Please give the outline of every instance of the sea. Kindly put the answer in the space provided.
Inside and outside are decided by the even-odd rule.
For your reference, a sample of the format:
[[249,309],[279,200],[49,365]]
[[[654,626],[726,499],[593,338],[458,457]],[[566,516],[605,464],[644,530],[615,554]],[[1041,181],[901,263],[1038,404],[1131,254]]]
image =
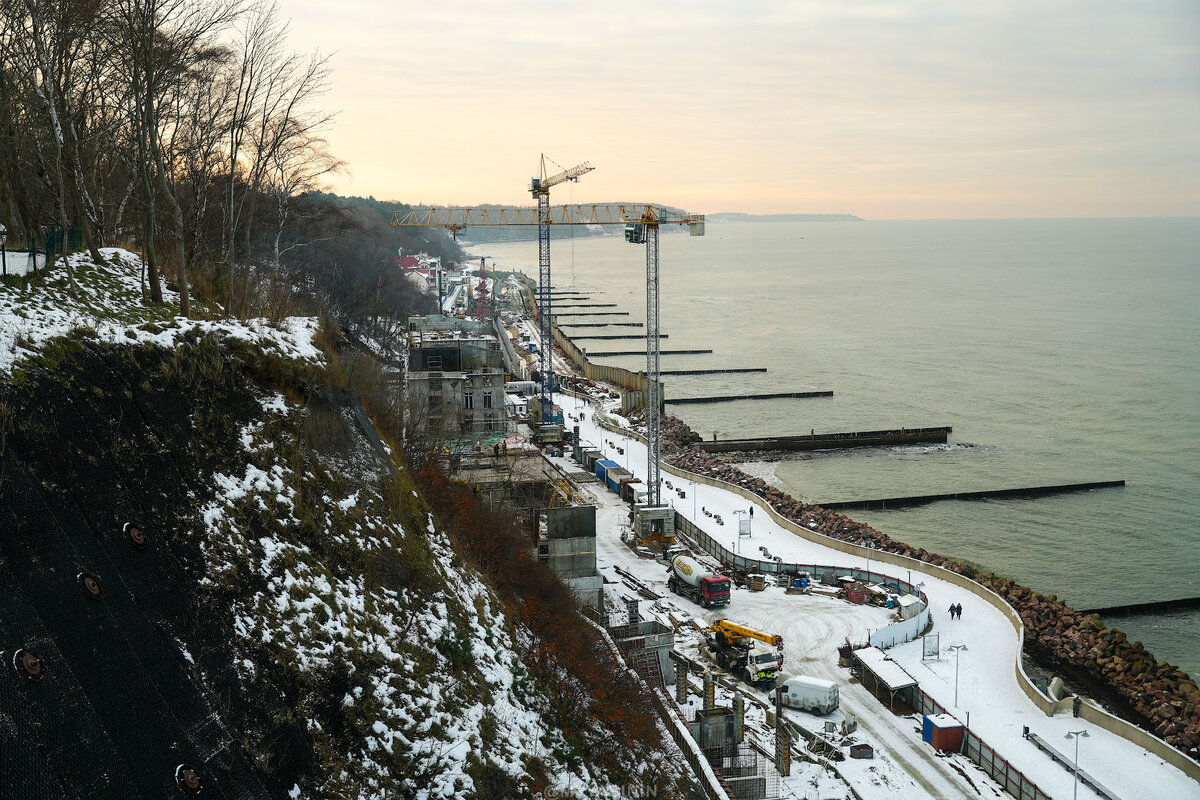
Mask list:
[[[661,349],[712,349],[711,355],[662,355],[662,369],[766,368],[766,372],[664,377],[666,397],[832,390],[833,397],[666,406],[706,439],[943,426],[954,427],[948,444],[823,452],[742,466],[796,497],[816,503],[1124,479],[1126,486],[1035,498],[939,502],[897,511],[851,511],[848,515],[907,543],[992,570],[1081,609],[1200,596],[1200,218],[708,223],[705,237],[662,230],[660,252]],[[628,317],[559,318],[560,322],[645,321],[645,250],[619,236],[574,236],[569,228],[552,231],[552,283],[558,289],[577,288]],[[1200,678],[1200,609],[1110,617],[1105,620],[1164,659]],[[537,277],[537,242],[473,244],[468,252]],[[580,341],[589,351],[637,350],[639,341]],[[595,359],[635,370],[645,369],[645,355]],[[633,328],[575,329],[571,333],[640,333]]]

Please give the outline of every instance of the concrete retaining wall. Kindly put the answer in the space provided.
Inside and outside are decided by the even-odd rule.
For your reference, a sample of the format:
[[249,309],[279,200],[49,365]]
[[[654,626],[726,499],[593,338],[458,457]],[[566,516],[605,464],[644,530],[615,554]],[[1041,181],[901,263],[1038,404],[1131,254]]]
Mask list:
[[[646,390],[648,381],[644,372],[634,372],[617,366],[596,364],[590,361],[579,347],[556,326],[552,329],[554,342],[559,345],[571,360],[589,380],[605,382],[622,388],[622,412],[627,413],[635,409],[644,407],[646,402]],[[663,397],[661,384],[659,397]]]
[[899,644],[911,641],[919,637],[929,624],[930,620],[930,612],[926,606],[913,617],[891,625],[874,632],[870,637],[870,644],[881,649],[886,649]]
[[[812,532],[780,515],[759,496],[741,487],[684,470],[679,470],[664,464],[663,470],[684,478],[731,491],[762,508],[784,529],[812,542],[862,558],[920,572],[950,582],[975,594],[990,603],[1010,621],[1018,638],[1018,653],[1023,646],[1024,627],[1016,611],[998,594],[965,577],[946,569],[918,560],[879,550],[863,547]],[[1059,704],[1042,694],[1028,677],[1018,656],[1014,664],[1014,671],[1018,683],[1029,698],[1048,716],[1060,709]],[[1163,746],[1173,750],[1163,741]]]

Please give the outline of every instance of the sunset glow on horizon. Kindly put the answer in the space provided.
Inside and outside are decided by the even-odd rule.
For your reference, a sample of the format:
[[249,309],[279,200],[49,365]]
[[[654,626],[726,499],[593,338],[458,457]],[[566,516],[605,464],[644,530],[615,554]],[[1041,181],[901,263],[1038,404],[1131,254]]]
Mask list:
[[333,76],[322,106],[340,112],[326,138],[351,172],[329,186],[338,193],[432,205],[530,204],[528,186],[542,152],[564,168],[589,160],[596,171],[553,192],[552,202],[650,201],[704,213],[849,213],[869,218],[1197,216],[1200,208],[1200,6],[1190,2],[1007,4],[758,2],[633,3],[467,2],[386,5],[349,0],[331,6],[304,0],[281,0],[279,12],[291,21],[290,46],[330,53]]

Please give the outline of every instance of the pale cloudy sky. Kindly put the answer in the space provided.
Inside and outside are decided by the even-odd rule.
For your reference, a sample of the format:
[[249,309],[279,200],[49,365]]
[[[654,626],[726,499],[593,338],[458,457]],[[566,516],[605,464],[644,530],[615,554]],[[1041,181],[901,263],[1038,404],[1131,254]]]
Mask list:
[[1200,0],[976,0],[885,2],[705,2],[602,2],[279,0],[295,48],[333,53],[333,86],[324,104],[341,112],[328,140],[352,171],[333,190],[404,202],[461,205],[531,202],[527,187],[542,152],[564,167],[590,160],[596,171],[552,192],[551,202],[641,201],[665,203],[697,212],[847,212],[870,218],[1141,216],[1200,216]]

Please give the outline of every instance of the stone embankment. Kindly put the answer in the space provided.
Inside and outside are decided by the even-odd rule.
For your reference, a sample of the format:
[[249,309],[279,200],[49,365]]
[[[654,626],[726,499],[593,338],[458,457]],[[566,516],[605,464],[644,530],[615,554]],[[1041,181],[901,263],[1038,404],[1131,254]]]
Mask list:
[[1195,759],[1200,745],[1200,689],[1186,672],[1153,657],[1140,642],[1130,643],[1119,630],[1106,628],[1097,615],[1083,615],[1057,600],[1054,595],[1043,595],[1007,579],[925,550],[909,546],[841,514],[798,501],[760,478],[753,477],[719,458],[687,447],[700,438],[680,419],[670,416],[663,418],[663,448],[667,461],[675,466],[735,484],[760,496],[782,515],[805,528],[833,538],[906,556],[954,571],[999,593],[1017,611],[1025,625],[1027,652],[1045,666],[1083,680],[1091,691],[1099,690],[1100,699],[1127,704],[1126,716]]

